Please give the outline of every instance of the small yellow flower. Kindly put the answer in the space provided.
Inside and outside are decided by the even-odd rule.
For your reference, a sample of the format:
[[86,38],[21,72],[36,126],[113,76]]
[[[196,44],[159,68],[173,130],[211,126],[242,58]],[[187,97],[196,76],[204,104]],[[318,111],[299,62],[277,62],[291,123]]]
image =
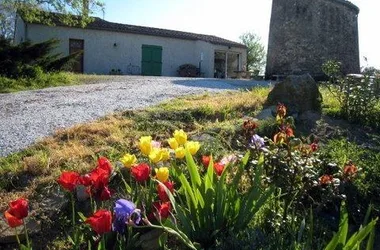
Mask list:
[[149,155],[149,159],[154,163],[157,163],[161,161],[162,159],[162,150],[159,148],[154,148],[150,151]]
[[185,157],[185,149],[182,147],[178,147],[175,151],[175,157],[179,159],[181,159]]
[[129,168],[136,163],[137,159],[135,155],[131,154],[126,154],[119,160],[122,162],[125,167]]
[[157,168],[155,169],[156,173],[156,177],[159,181],[164,183],[165,182],[168,180],[169,176],[169,169],[166,167],[160,167],[158,170]]
[[174,138],[170,138],[166,141],[168,141],[169,145],[171,148],[172,149],[174,150],[178,148],[179,145],[176,139]]
[[191,155],[195,155],[200,148],[200,143],[195,141],[188,141],[185,145],[186,150],[188,150],[189,151]]
[[179,145],[184,145],[187,141],[187,135],[182,129],[180,130],[175,130],[173,134],[174,138],[175,138]]
[[170,159],[170,154],[169,149],[165,148],[164,148],[162,150],[161,148],[161,153],[162,161],[166,161]]
[[152,149],[152,144],[151,146],[152,138],[151,136],[144,136],[140,138],[138,146],[141,151],[144,155],[149,155]]

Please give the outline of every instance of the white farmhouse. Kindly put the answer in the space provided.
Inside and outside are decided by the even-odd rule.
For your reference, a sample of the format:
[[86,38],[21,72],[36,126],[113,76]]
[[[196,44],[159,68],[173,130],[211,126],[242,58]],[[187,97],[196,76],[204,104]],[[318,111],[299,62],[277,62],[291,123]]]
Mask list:
[[138,26],[109,22],[99,18],[94,18],[94,21],[84,28],[67,26],[58,21],[54,21],[54,27],[38,23],[27,23],[18,15],[16,22],[14,42],[18,43],[28,40],[34,43],[54,38],[61,40],[56,52],[68,55],[79,50],[83,51],[82,56],[76,66],[74,71],[82,73],[108,74],[112,72],[118,72],[122,74],[131,74],[163,76],[178,76],[179,65],[191,64],[200,68],[201,76],[208,77],[231,78],[236,77],[245,70],[247,49],[245,45],[214,36],[148,27]]

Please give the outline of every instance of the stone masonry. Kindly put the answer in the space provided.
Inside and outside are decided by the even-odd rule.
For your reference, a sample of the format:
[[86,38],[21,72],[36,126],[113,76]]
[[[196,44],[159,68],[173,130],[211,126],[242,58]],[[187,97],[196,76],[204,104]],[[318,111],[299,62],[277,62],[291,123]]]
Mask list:
[[308,73],[313,77],[317,79],[324,76],[321,67],[323,63],[330,59],[342,62],[342,69],[343,73],[360,73],[360,67],[358,37],[358,18],[359,8],[350,2],[345,0],[273,0],[267,58],[266,72],[265,74],[267,79],[272,78],[276,75],[288,75],[294,73]]

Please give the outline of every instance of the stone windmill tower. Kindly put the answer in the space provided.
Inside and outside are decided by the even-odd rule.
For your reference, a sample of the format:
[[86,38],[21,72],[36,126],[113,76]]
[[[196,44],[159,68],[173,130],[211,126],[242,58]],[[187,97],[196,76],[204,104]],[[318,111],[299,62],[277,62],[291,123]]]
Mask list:
[[358,18],[359,8],[350,2],[345,0],[273,0],[268,47],[266,71],[266,79],[271,78],[275,75],[286,75],[298,72],[310,73],[316,79],[323,77],[323,73],[321,69],[321,65],[328,60],[333,59],[341,62],[343,73],[360,73],[359,47],[358,42]]

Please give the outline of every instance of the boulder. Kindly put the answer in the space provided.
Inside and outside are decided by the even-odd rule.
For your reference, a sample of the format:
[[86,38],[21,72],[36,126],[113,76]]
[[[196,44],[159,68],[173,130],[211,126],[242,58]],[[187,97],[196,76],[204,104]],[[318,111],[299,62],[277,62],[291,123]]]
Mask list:
[[286,105],[289,115],[295,114],[299,114],[308,111],[320,111],[321,107],[322,97],[320,93],[317,85],[313,78],[308,74],[301,75],[291,75],[287,77],[281,82],[277,83],[269,94],[267,100],[267,106],[273,105],[277,105],[278,103],[282,103]]

